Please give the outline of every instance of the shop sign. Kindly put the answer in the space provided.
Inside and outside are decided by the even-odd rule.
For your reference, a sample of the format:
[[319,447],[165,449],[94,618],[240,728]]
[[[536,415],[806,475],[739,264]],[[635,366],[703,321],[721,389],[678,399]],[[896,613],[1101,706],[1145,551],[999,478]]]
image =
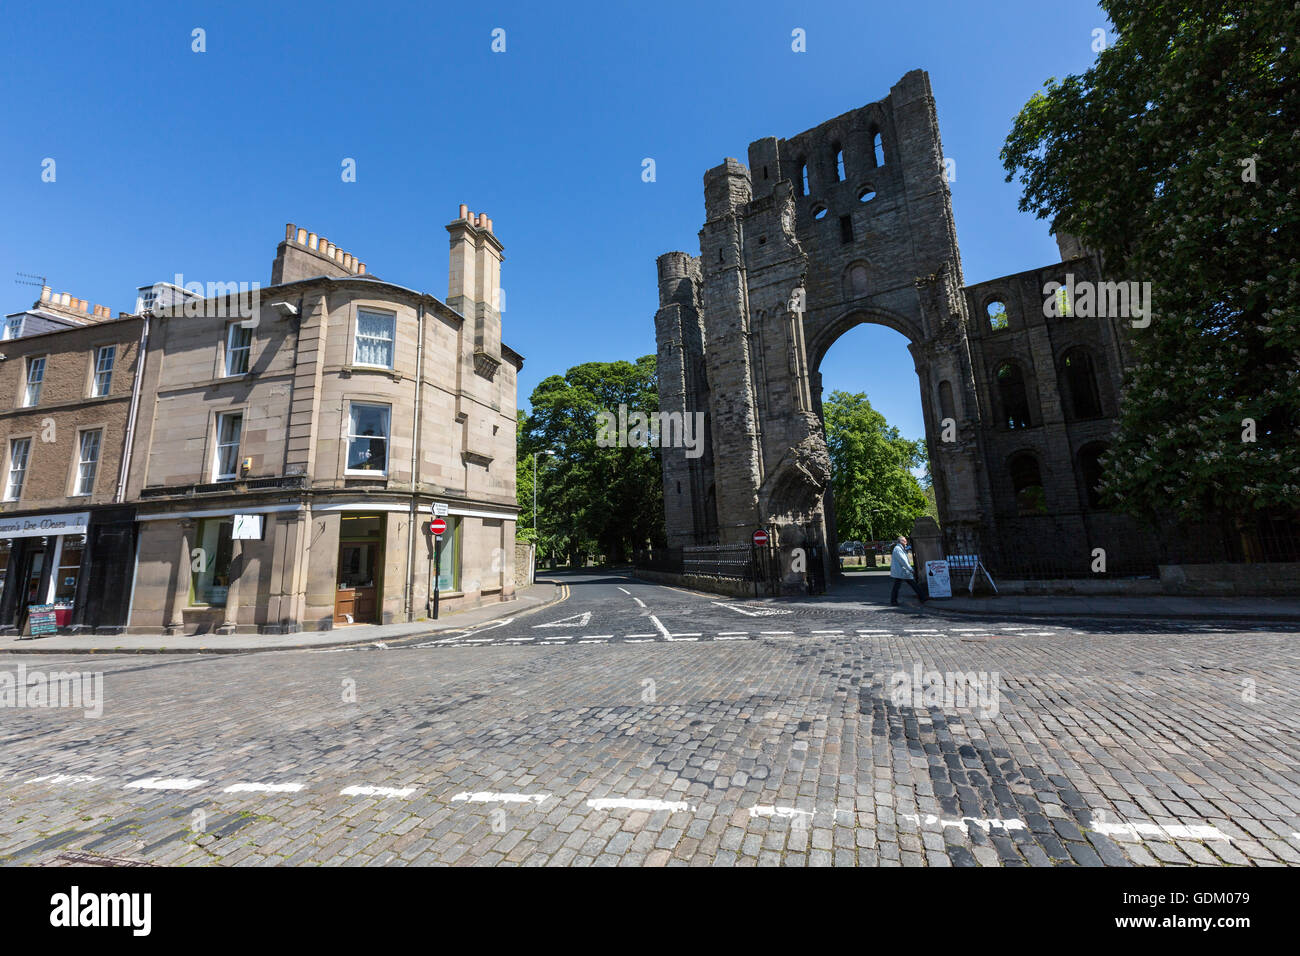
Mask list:
[[20,516],[0,516],[0,538],[13,538],[78,534],[85,534],[90,516],[89,512]]

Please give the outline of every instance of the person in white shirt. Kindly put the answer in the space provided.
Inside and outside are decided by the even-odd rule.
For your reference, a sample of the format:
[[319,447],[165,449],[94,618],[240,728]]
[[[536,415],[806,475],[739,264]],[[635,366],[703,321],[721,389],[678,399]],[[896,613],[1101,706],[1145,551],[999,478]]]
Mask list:
[[907,540],[904,536],[899,536],[892,551],[890,575],[892,582],[890,605],[898,605],[898,594],[902,584],[906,583],[915,591],[920,602],[924,604],[927,599],[915,581],[913,569],[908,559],[906,550]]

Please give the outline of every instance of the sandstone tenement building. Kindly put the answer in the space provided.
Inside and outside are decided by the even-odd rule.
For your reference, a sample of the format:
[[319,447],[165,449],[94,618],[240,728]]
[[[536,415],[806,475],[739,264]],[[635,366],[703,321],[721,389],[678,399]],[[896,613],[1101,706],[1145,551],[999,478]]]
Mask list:
[[[56,604],[62,626],[149,633],[280,632],[425,618],[435,574],[446,609],[509,599],[514,595],[516,378],[523,359],[501,341],[500,276],[503,248],[489,218],[463,207],[450,225],[450,291],[446,300],[375,278],[358,258],[304,228],[289,224],[271,267],[271,284],[246,301],[240,294],[200,295],[163,283],[140,292],[138,314],[100,315],[93,324],[4,341],[0,388],[14,407],[0,415],[5,437],[5,501],[0,507],[0,628],[22,628],[29,605]],[[437,569],[426,524],[434,504],[445,505],[447,529]]]
[[[1044,317],[1044,283],[1098,279],[1098,263],[1069,237],[1059,236],[1062,262],[969,286],[964,280],[929,75],[912,70],[884,98],[787,139],[763,138],[750,144],[747,165],[729,157],[704,176],[705,222],[699,233],[699,256],[672,251],[658,258],[660,308],[655,316],[662,409],[707,412],[707,454],[692,460],[680,449],[663,449],[668,545],[745,544],[756,527],[775,531],[784,546],[821,541],[835,554],[834,505],[829,489],[830,465],[822,430],[820,364],[832,344],[852,326],[873,321],[906,335],[918,378],[938,507],[949,545],[1008,557],[1076,561],[1085,568],[1093,547],[1107,548],[1115,561],[1140,565],[1148,543],[1130,521],[1097,507],[1098,457],[1113,431],[1126,352],[1124,318]],[[954,441],[941,440],[946,419],[955,423]],[[786,571],[788,585],[802,579]]]

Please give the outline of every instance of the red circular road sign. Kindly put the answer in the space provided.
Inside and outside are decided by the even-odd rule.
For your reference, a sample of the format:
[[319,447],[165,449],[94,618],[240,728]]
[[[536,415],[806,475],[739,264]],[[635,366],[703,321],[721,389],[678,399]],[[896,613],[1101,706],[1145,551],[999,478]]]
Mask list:
[[434,517],[430,523],[430,530],[435,535],[440,536],[446,531],[446,522],[441,518]]
[[768,544],[769,536],[766,531],[760,529],[753,532],[752,539],[754,545],[761,546]]

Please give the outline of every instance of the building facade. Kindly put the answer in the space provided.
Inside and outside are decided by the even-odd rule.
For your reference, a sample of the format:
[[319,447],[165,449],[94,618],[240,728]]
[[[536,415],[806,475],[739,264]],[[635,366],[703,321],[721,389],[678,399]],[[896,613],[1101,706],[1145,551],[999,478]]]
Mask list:
[[134,507],[125,500],[128,425],[136,392],[143,319],[129,316],[113,320],[104,307],[95,307],[94,321],[85,321],[91,312],[74,299],[65,306],[46,289],[31,313],[71,311],[70,321],[43,325],[28,323],[26,329],[0,345],[0,448],[3,452],[3,495],[0,501],[0,634],[27,631],[28,607],[54,605],[59,626],[74,631],[94,629],[116,632],[126,628],[135,549]]
[[[139,352],[125,351],[139,377],[103,452],[124,463],[120,485],[105,503],[127,509],[114,514],[130,531],[130,573],[116,591],[127,596],[119,627],[134,633],[274,633],[425,619],[436,585],[443,611],[514,598],[516,379],[523,358],[501,342],[500,269],[504,251],[489,218],[462,207],[450,233],[450,292],[447,301],[378,279],[360,260],[308,230],[289,224],[273,263],[271,285],[188,292],[165,283],[163,295],[140,290],[141,313],[106,323]],[[19,339],[25,355],[55,337],[83,353],[94,344],[87,329]],[[11,446],[32,431],[38,411],[19,405],[10,417]],[[20,499],[24,512],[56,508],[45,471],[40,493],[33,487]],[[0,388],[23,389],[16,363],[0,363]],[[426,528],[436,506],[448,526],[437,549]],[[78,429],[97,406],[83,398],[67,411]],[[0,608],[20,607],[30,596],[6,584]],[[13,580],[33,575],[21,554],[8,564]],[[43,448],[41,462],[58,457]]]
[[[1099,280],[1098,263],[1068,237],[1058,237],[1062,261],[968,287],[964,280],[934,102],[926,73],[912,70],[884,98],[787,139],[771,137],[750,143],[747,165],[730,158],[704,175],[705,223],[699,234],[699,255],[669,252],[658,258],[660,308],[655,316],[662,409],[705,414],[710,438],[705,455],[690,459],[680,447],[663,450],[665,506],[669,546],[744,545],[755,528],[768,528],[785,548],[785,582],[797,588],[804,577],[789,568],[790,547],[819,543],[829,565],[836,539],[829,459],[823,434],[820,363],[839,336],[864,321],[881,324],[906,335],[917,372],[938,509],[952,546],[1026,564],[1035,554],[1085,570],[1097,546],[1140,564],[1146,548],[1135,523],[1098,506],[1098,458],[1114,430],[1125,354],[1126,316],[1075,316],[1068,306],[1049,316],[1045,284]],[[1060,555],[1063,540],[1075,551]]]

